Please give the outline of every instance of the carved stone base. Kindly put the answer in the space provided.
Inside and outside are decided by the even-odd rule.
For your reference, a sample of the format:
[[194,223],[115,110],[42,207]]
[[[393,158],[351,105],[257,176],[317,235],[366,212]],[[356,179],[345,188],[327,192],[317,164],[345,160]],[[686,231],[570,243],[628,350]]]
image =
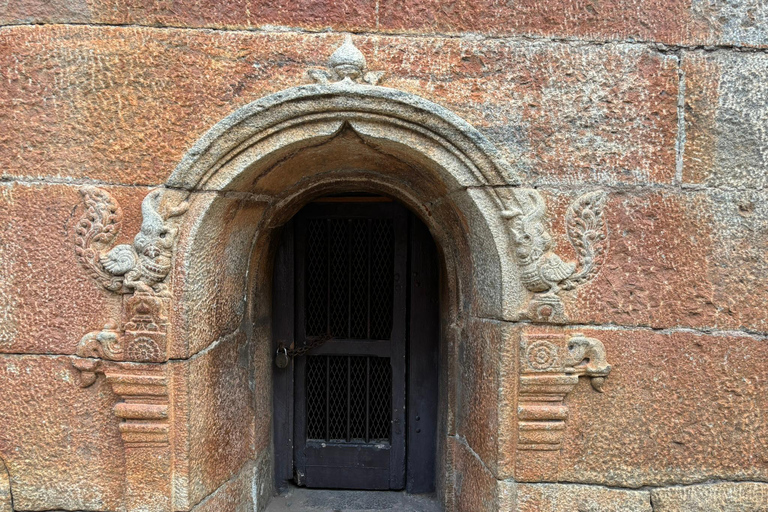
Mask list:
[[605,360],[605,351],[600,340],[562,333],[523,334],[520,347],[520,377],[518,391],[518,433],[515,478],[522,482],[543,482],[556,480],[560,454],[568,413],[564,400],[577,384],[580,374],[598,380],[599,386],[592,385],[597,391],[610,371],[610,367]]

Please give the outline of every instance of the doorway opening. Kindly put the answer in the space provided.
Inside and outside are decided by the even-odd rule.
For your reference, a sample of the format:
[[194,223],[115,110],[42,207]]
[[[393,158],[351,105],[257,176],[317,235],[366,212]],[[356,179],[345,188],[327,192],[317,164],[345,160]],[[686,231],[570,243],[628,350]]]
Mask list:
[[426,226],[406,208],[389,197],[374,194],[352,193],[318,198],[306,206],[284,226],[275,261],[273,279],[273,355],[293,356],[273,368],[273,406],[276,486],[282,490],[289,485],[326,489],[405,490],[410,493],[432,493],[435,489],[439,348],[439,265],[436,247]]

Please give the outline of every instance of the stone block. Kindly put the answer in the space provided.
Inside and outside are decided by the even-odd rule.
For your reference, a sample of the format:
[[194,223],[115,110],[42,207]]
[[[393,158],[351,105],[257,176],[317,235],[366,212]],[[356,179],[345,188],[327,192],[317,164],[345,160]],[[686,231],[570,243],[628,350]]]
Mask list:
[[603,342],[612,371],[605,382],[602,393],[596,393],[583,378],[566,398],[565,404],[569,409],[557,480],[623,487],[676,485],[714,480],[745,480],[762,481],[768,479],[768,425],[762,413],[768,406],[768,382],[765,378],[764,362],[768,356],[768,346],[763,338],[748,335],[707,334],[690,330],[668,331],[616,328],[585,328],[576,331]]
[[666,489],[655,489],[651,491],[651,498],[654,512],[675,512],[683,510],[687,512],[707,512],[715,510],[719,512],[765,512],[768,508],[768,484],[755,482],[724,482],[719,483],[670,488]]
[[454,511],[459,512],[494,512],[498,510],[497,481],[493,475],[472,450],[458,437],[453,436],[448,439],[448,450],[453,460],[455,475],[454,488],[447,491],[453,494],[451,498],[454,502]]
[[245,29],[252,29],[262,26],[286,26],[309,29],[332,27],[337,30],[370,30],[376,27],[376,3],[372,0],[357,0],[353,2],[308,0],[278,3],[268,1],[230,0],[223,2],[212,0],[191,3],[178,1],[154,0],[88,0],[66,1],[24,0],[6,4],[0,7],[0,24],[38,23],[60,23],[169,26],[174,27],[199,27]]
[[674,178],[678,83],[677,58],[633,45],[611,44],[597,47],[556,43],[422,38],[414,45],[410,40],[382,38],[375,40],[375,68],[388,70],[386,85],[415,93],[449,108],[472,124],[495,144],[519,173],[531,184],[559,183],[576,184],[585,182],[615,184],[671,183]]
[[694,0],[690,2],[691,20],[687,41],[691,44],[707,44],[729,46],[760,47],[765,48],[768,44],[768,5],[758,0],[748,0],[736,2],[703,0]]
[[102,377],[91,388],[79,388],[70,357],[0,355],[0,457],[5,463],[10,479],[14,510],[117,510],[121,509],[125,466],[118,422],[112,411],[116,398]]
[[761,53],[724,52],[685,52],[682,62],[682,70],[685,75],[685,121],[686,139],[684,148],[683,177],[684,183],[716,187],[764,189],[768,186],[768,127],[768,55]]
[[686,3],[678,0],[656,0],[649,2],[634,0],[615,0],[608,2],[569,1],[561,0],[544,2],[532,0],[503,4],[487,0],[467,0],[452,2],[433,0],[406,1],[402,0],[383,0],[379,6],[379,26],[385,30],[407,31],[414,33],[481,33],[497,35],[519,34],[580,39],[614,40],[633,39],[669,42],[678,42],[684,34],[689,16]]
[[265,203],[257,203],[238,197],[228,197],[223,194],[207,193],[195,193],[192,198],[189,211],[184,219],[196,219],[194,225],[188,224],[181,231],[176,251],[178,255],[170,277],[182,305],[171,313],[171,330],[170,337],[171,357],[187,357],[202,350],[218,339],[233,332],[242,324],[246,306],[245,296],[247,292],[252,245]]
[[177,460],[181,466],[174,485],[182,493],[177,492],[178,496],[186,496],[183,503],[177,502],[176,507],[190,507],[196,505],[236,475],[247,461],[254,459],[256,453],[263,453],[268,449],[262,438],[260,445],[256,444],[254,423],[257,417],[269,417],[270,410],[254,410],[254,393],[251,386],[253,370],[248,353],[251,349],[244,334],[238,333],[227,337],[208,350],[186,361],[173,362],[175,411],[172,429],[182,446],[175,447]]
[[[0,187],[0,319],[0,352],[13,353],[72,354],[83,335],[92,330],[101,329],[107,321],[120,319],[120,296],[103,289],[81,266],[75,254],[75,231],[84,208],[77,186],[60,185],[4,183]],[[141,223],[140,203],[147,192],[147,188],[105,187],[120,203],[124,210],[123,227],[118,239],[118,243],[131,243]]]
[[596,486],[565,484],[519,484],[515,485],[517,505],[515,512],[652,512],[649,491],[642,491],[611,489]]
[[[309,83],[306,70],[323,65],[342,39],[335,34],[219,32],[142,28],[43,26],[39,27],[8,27],[0,30],[0,77],[4,82],[0,102],[16,105],[12,112],[0,112],[0,122],[9,127],[0,136],[0,158],[4,177],[95,179],[111,183],[162,184],[188,148],[209,128],[242,105],[287,87]],[[534,183],[669,183],[674,179],[678,74],[676,57],[634,45],[616,44],[593,46],[545,42],[427,38],[365,36],[354,41],[369,58],[369,68],[388,72],[383,84],[420,95],[454,110],[494,142],[521,173]]]
[[[607,189],[608,197],[605,209],[609,245],[605,261],[598,275],[591,281],[575,290],[561,292],[568,318],[574,323],[604,323],[651,326],[656,328],[681,327],[731,329],[765,332],[768,327],[768,312],[765,308],[768,268],[762,249],[768,241],[768,212],[764,191],[674,191],[670,190],[620,191]],[[582,191],[544,190],[557,252],[566,261],[576,262],[577,258],[565,235],[564,221],[567,207]]]

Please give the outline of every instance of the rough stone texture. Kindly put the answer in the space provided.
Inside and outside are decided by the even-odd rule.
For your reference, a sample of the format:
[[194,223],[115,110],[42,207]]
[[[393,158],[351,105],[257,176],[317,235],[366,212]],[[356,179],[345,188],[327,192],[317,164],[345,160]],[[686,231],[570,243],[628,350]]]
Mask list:
[[[683,327],[730,329],[765,332],[768,327],[768,312],[765,307],[768,270],[768,263],[763,255],[768,238],[768,210],[764,193],[760,191],[691,191],[661,190],[633,191],[608,189],[609,197],[605,208],[609,243],[608,255],[600,273],[594,280],[574,291],[561,293],[570,319],[573,323],[603,323],[651,326],[656,328]],[[545,193],[558,252],[566,261],[576,261],[576,257],[565,235],[564,219],[566,207],[579,193],[547,189]]]
[[267,449],[265,439],[255,439],[254,419],[270,414],[268,410],[254,410],[254,395],[250,385],[253,370],[250,364],[249,347],[245,342],[245,335],[239,333],[227,337],[207,351],[188,361],[173,363],[183,367],[176,370],[186,381],[186,396],[176,398],[186,404],[176,416],[174,430],[185,431],[187,436],[185,453],[182,460],[188,461],[188,505],[195,505],[237,474],[246,461]]
[[13,512],[13,507],[10,483],[10,478],[5,465],[4,461],[0,458],[0,512]]
[[[171,336],[172,357],[188,357],[202,350],[217,340],[235,331],[240,325],[245,314],[246,274],[240,270],[249,266],[249,256],[264,205],[235,197],[229,198],[211,193],[202,193],[193,195],[188,216],[193,219],[202,212],[206,212],[203,220],[194,233],[194,239],[181,236],[177,246],[179,254],[184,256],[177,258],[171,277],[178,286],[184,307],[179,308],[172,313],[171,322],[173,329]],[[192,274],[186,274],[184,268],[192,268]],[[216,272],[209,272],[210,268],[221,270]],[[194,273],[196,268],[201,274]]]
[[196,506],[192,508],[192,512],[260,512],[264,510],[271,497],[271,480],[272,476],[271,467],[267,457],[261,457],[258,462],[250,461],[244,465],[236,475],[225,483]]
[[102,377],[91,388],[81,389],[78,385],[68,357],[0,355],[0,458],[4,460],[10,477],[14,508],[18,510],[118,510],[121,504],[124,475],[124,458],[121,450],[114,448],[122,446],[117,419],[111,411],[116,398]]
[[497,481],[491,473],[473,451],[458,437],[453,436],[448,439],[448,450],[453,460],[456,481],[451,492],[455,501],[456,510],[462,511],[485,512],[494,512],[498,510],[497,489]]
[[25,0],[5,3],[0,9],[0,24],[49,23],[74,23],[117,24],[248,29],[286,26],[312,30],[331,28],[338,30],[455,34],[468,32],[495,35],[522,35],[593,40],[640,40],[679,44],[715,44],[762,46],[768,45],[768,10],[760,0],[737,2],[702,0],[687,2],[680,0],[613,0],[601,2],[559,0],[546,2],[526,0],[512,4],[501,4],[487,0],[446,2],[435,0],[404,1],[400,0],[360,0],[353,2],[305,0],[277,4],[263,0],[200,1],[193,4],[161,0],[86,0],[64,1]]
[[710,53],[685,52],[682,64],[686,84],[685,105],[685,119],[686,137],[683,167],[683,183],[721,187],[765,189],[768,185],[768,70],[768,53],[739,53],[719,51]]
[[652,512],[649,492],[613,489],[591,486],[567,484],[515,484],[517,504],[516,512]]
[[683,510],[687,512],[708,512],[714,510],[721,512],[765,512],[768,508],[768,484],[751,482],[728,482],[721,483],[651,490],[651,495],[654,512],[675,512]]
[[[74,249],[74,232],[82,211],[82,199],[76,186],[4,183],[0,185],[0,352],[9,353],[72,354],[81,337],[89,331],[101,329],[106,321],[119,317],[119,296],[106,291],[88,276],[77,260]],[[148,190],[123,187],[108,187],[110,191],[125,209],[122,233],[119,238],[120,243],[129,242],[138,230],[140,221],[139,204]]]
[[402,492],[378,491],[338,491],[309,489],[294,487],[274,498],[267,508],[267,512],[324,512],[342,510],[346,512],[372,512],[376,511],[401,512],[443,512],[443,510],[433,497],[428,495],[412,495]]
[[764,362],[768,356],[767,339],[745,335],[706,334],[692,331],[662,332],[641,329],[581,328],[576,331],[599,339],[604,343],[612,370],[605,383],[604,393],[596,393],[583,378],[566,400],[569,411],[558,475],[560,481],[592,483],[625,487],[674,485],[712,480],[768,480],[768,425],[763,411],[768,407],[768,382],[765,378]]
[[[0,28],[0,77],[6,85],[0,91],[0,100],[16,107],[0,114],[0,120],[9,128],[0,137],[4,177],[96,179],[108,182],[162,184],[187,149],[211,126],[238,107],[280,89],[308,82],[306,68],[321,65],[339,42],[338,35],[272,34],[131,28],[46,26]],[[532,182],[670,183],[675,173],[677,58],[633,45],[593,46],[426,38],[415,45],[410,37],[365,37],[355,41],[369,57],[369,67],[390,73],[385,85],[416,93],[455,111],[487,135]]]

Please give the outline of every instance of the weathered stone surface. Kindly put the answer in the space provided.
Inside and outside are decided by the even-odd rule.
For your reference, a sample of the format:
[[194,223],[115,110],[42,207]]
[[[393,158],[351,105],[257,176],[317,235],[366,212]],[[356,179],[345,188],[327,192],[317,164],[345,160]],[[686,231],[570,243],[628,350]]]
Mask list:
[[681,68],[685,74],[685,118],[686,140],[684,149],[683,178],[684,183],[702,184],[710,186],[764,189],[768,186],[768,70],[768,55],[764,53],[740,53],[720,51],[711,53],[685,52]]
[[235,331],[241,325],[246,305],[244,297],[247,285],[247,273],[253,241],[265,205],[236,197],[229,198],[212,193],[193,194],[190,210],[184,219],[197,219],[201,212],[207,212],[190,231],[185,230],[180,236],[177,248],[176,266],[171,275],[180,296],[182,306],[173,312],[171,318],[172,329],[170,345],[172,357],[187,357],[202,350],[218,339]]
[[[756,191],[676,191],[672,190],[630,191],[608,189],[608,201],[605,207],[609,246],[606,260],[595,279],[576,290],[561,293],[570,321],[577,323],[610,323],[622,325],[642,325],[665,328],[679,326],[700,328],[739,329],[765,332],[768,328],[765,293],[768,264],[762,255],[768,239],[768,210],[764,193]],[[558,252],[566,261],[576,261],[576,256],[565,236],[564,218],[567,206],[579,193],[547,190],[545,194]]]
[[652,512],[649,491],[619,490],[593,486],[566,484],[515,484],[517,507],[514,512]]
[[469,334],[460,343],[458,351],[459,355],[459,381],[457,395],[459,401],[457,409],[457,432],[491,471],[495,474],[499,452],[498,432],[500,428],[499,414],[500,400],[509,400],[515,396],[502,393],[500,384],[499,365],[502,355],[502,342],[499,322],[479,320],[472,320]]
[[[44,26],[0,29],[0,76],[6,84],[0,92],[0,100],[17,106],[0,119],[9,128],[0,135],[3,176],[88,178],[123,183],[162,183],[187,150],[208,128],[241,105],[286,87],[308,83],[306,69],[323,64],[339,42],[339,36],[283,33],[202,32],[189,30]],[[425,38],[415,45],[412,38],[380,36],[355,39],[357,44],[369,57],[369,67],[389,72],[384,84],[418,94],[454,110],[494,141],[517,169],[535,182],[667,183],[674,179],[677,87],[677,58],[633,45],[582,46],[557,43],[533,43]]]
[[271,468],[266,457],[262,457],[258,462],[250,461],[241,468],[238,474],[231,479],[193,508],[191,512],[241,512],[252,511],[259,512],[264,510],[271,496]]
[[484,512],[494,512],[498,510],[497,481],[488,469],[471,449],[459,438],[451,436],[448,440],[448,449],[453,461],[455,472],[454,488],[449,491],[455,501],[456,510],[463,511]]
[[558,480],[628,487],[651,485],[656,486],[691,483],[709,480],[768,480],[768,425],[762,413],[768,406],[768,383],[765,378],[764,362],[768,354],[766,339],[745,335],[706,334],[691,331],[663,332],[640,329],[581,328],[577,331],[604,342],[612,370],[604,385],[604,393],[596,393],[583,378],[565,400],[569,410],[558,474]]
[[0,459],[4,460],[9,474],[15,510],[118,510],[121,505],[124,474],[124,464],[117,418],[111,412],[116,398],[102,378],[90,388],[81,389],[78,385],[68,357],[0,355]]
[[663,0],[648,2],[636,0],[614,0],[597,3],[582,1],[569,2],[561,0],[546,2],[526,0],[512,4],[499,4],[487,0],[451,2],[432,0],[405,1],[401,0],[360,0],[352,2],[304,0],[277,4],[265,1],[230,0],[226,2],[203,1],[192,4],[157,0],[91,0],[65,1],[26,0],[7,3],[0,8],[0,24],[49,23],[112,24],[243,29],[286,27],[315,30],[329,28],[336,30],[398,32],[405,31],[418,34],[453,34],[470,32],[497,35],[526,35],[593,40],[638,40],[680,44],[721,44],[765,47],[768,41],[768,12],[760,1],[730,2]]
[[768,46],[768,5],[758,0],[730,1],[693,0],[690,4],[692,16],[692,22],[687,41],[691,44],[712,44],[763,47]]
[[627,39],[653,40],[667,42],[678,42],[683,35],[688,14],[685,3],[677,0],[656,0],[649,2],[634,0],[615,0],[607,2],[568,1],[540,2],[529,0],[506,5],[486,0],[478,1],[467,0],[447,3],[436,0],[405,1],[401,0],[383,0],[379,8],[381,27],[385,29],[402,30],[418,33],[430,32],[447,33],[478,32],[497,35],[510,34],[522,34],[604,40]]
[[270,410],[254,410],[254,394],[250,385],[253,370],[248,352],[251,348],[246,343],[244,334],[229,336],[207,351],[188,361],[174,363],[178,377],[185,380],[185,396],[176,398],[183,404],[181,410],[176,413],[174,429],[187,432],[184,459],[188,464],[187,500],[190,506],[195,505],[236,475],[247,461],[266,448],[263,444],[256,446],[254,422],[257,417],[269,416]]
[[[88,276],[76,258],[74,247],[74,234],[80,214],[83,210],[82,199],[76,186],[7,183],[0,185],[0,320],[0,352],[13,353],[72,354],[83,335],[92,330],[101,329],[107,321],[119,318],[120,297],[108,292]],[[130,242],[137,231],[141,218],[139,205],[148,188],[107,187],[125,209],[122,232],[118,238],[119,243]]]
[[317,29],[332,27],[337,30],[360,30],[376,28],[376,3],[372,0],[359,0],[354,2],[306,0],[295,1],[288,3],[276,3],[268,1],[232,0],[221,2],[213,0],[192,3],[170,2],[163,0],[84,0],[67,1],[26,0],[7,3],[0,8],[0,24],[37,23],[92,23],[115,24],[252,29],[261,26],[287,26]]
[[768,484],[751,482],[726,482],[721,483],[669,488],[665,489],[655,489],[651,491],[651,496],[654,512],[675,512],[683,510],[687,512],[708,512],[714,510],[721,512],[763,512],[768,510]]
[[4,461],[0,458],[0,512],[13,512],[12,505],[12,498],[10,486],[10,478],[6,467]]

